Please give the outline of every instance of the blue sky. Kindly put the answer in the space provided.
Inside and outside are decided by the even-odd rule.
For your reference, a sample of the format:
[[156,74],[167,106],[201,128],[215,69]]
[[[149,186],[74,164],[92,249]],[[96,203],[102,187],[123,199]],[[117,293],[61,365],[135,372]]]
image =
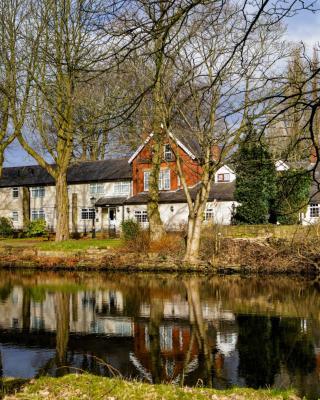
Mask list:
[[[314,14],[308,11],[300,11],[297,15],[286,20],[287,30],[285,37],[287,41],[292,41],[299,42],[303,41],[308,47],[311,50],[314,44],[319,43],[320,45],[320,11]],[[22,150],[18,143],[13,143],[5,154],[5,166],[12,166],[36,164],[36,162]]]

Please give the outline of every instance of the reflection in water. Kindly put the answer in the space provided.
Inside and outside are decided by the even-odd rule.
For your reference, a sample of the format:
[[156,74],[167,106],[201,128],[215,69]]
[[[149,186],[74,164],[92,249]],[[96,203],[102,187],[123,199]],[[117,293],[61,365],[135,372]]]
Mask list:
[[316,399],[320,394],[320,294],[312,283],[301,279],[285,278],[198,277],[190,275],[179,276],[165,275],[86,274],[24,273],[0,272],[0,376],[13,376],[28,377],[46,374],[57,376],[80,369],[104,375],[119,371],[123,376],[136,378],[155,383],[164,382],[193,385],[201,382],[207,386],[223,388],[235,385],[255,387],[294,387],[311,399]]

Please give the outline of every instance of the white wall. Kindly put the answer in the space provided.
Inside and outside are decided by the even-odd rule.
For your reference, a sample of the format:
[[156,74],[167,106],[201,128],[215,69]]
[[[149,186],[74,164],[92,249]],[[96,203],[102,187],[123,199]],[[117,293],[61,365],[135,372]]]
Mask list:
[[302,225],[306,225],[315,224],[320,222],[320,218],[318,217],[311,217],[310,214],[310,206],[309,204],[305,213],[301,213],[301,221]]
[[225,165],[221,167],[220,167],[215,174],[215,178],[214,180],[217,184],[218,180],[218,175],[221,174],[228,174],[230,175],[230,179],[229,182],[233,182],[236,178],[236,174],[235,173],[232,169]]
[[[167,230],[178,230],[187,224],[189,211],[186,203],[173,203],[171,204],[160,204],[159,206],[160,216]],[[212,208],[213,210],[214,217],[212,222],[219,224],[228,225],[231,223],[232,211],[233,202],[236,206],[237,204],[236,202],[228,201],[217,201],[213,202],[207,202],[207,208]],[[147,211],[147,205],[131,205],[129,206],[125,206],[125,219],[134,218],[135,211]],[[144,226],[147,227],[149,223],[145,223]],[[127,209],[131,210],[128,214]],[[204,223],[208,223],[205,220]]]
[[[81,220],[81,212],[82,208],[93,208],[90,199],[93,195],[97,200],[101,197],[127,197],[132,194],[132,183],[130,183],[130,190],[128,194],[115,194],[115,182],[102,182],[102,192],[94,194],[90,193],[90,184],[74,184],[68,185],[70,231],[72,228],[72,194],[77,193],[77,205],[78,217],[77,222],[79,232],[91,231],[92,227],[92,220]],[[32,209],[43,209],[48,228],[54,230],[56,226],[56,198],[55,200],[56,191],[55,186],[45,186],[45,192],[44,197],[36,198],[32,197],[30,189],[30,213]],[[22,187],[19,187],[19,198],[12,198],[12,188],[0,188],[0,216],[8,218],[12,218],[12,211],[18,211],[18,221],[13,223],[15,229],[23,229]],[[101,230],[102,214],[102,209],[99,207],[96,214],[96,229]],[[116,207],[116,226],[119,228],[122,218],[123,207]]]

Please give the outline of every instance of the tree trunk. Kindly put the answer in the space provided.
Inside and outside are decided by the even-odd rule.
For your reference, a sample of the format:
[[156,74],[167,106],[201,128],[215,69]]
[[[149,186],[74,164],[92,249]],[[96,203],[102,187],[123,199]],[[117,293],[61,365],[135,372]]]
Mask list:
[[30,221],[30,192],[28,187],[23,187],[22,190],[22,200],[23,220],[23,228],[26,229]]
[[69,203],[67,187],[66,172],[61,172],[56,179],[56,198],[57,214],[56,237],[56,241],[61,241],[69,239]]
[[201,228],[203,217],[203,212],[201,208],[196,215],[189,215],[188,220],[188,225],[186,250],[184,258],[184,262],[191,264],[195,264],[199,262],[200,239],[201,237]]
[[164,228],[161,220],[158,203],[159,199],[159,176],[161,160],[162,150],[162,141],[158,138],[157,138],[153,147],[152,168],[149,179],[149,194],[148,211],[149,225],[150,237],[151,241],[159,240],[163,236],[164,232]]
[[0,150],[0,177],[2,177],[3,170],[4,158],[4,150],[2,147]]

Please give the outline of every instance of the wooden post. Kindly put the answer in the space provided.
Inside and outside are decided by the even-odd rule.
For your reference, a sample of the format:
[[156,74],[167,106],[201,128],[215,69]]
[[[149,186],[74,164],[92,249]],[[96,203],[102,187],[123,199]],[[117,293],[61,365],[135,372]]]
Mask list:
[[23,195],[22,196],[22,201],[23,219],[23,228],[25,229],[28,225],[30,221],[30,192],[28,187],[23,187],[22,190]]

